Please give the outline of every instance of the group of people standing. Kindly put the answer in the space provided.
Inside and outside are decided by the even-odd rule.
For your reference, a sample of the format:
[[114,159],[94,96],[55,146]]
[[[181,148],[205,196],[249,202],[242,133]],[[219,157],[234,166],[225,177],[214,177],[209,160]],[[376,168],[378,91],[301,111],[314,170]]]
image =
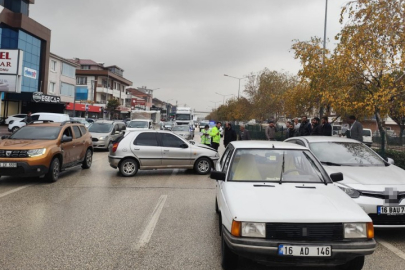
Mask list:
[[[219,146],[221,137],[221,133],[220,129],[222,125],[222,122],[217,122],[215,126],[210,130],[209,125],[205,125],[204,129],[202,130],[201,141],[202,144],[209,146],[217,150]],[[224,138],[224,146],[226,147],[231,142],[237,140],[237,135],[230,122],[226,122],[223,136]],[[244,126],[240,126],[240,133],[239,140],[250,140],[250,133],[246,130]]]
[[332,125],[328,122],[328,118],[329,117],[325,116],[320,119],[317,117],[312,118],[310,123],[308,120],[306,115],[301,118],[301,123],[299,123],[298,118],[295,118],[293,122],[289,121],[287,123],[287,131],[286,136],[287,138],[301,136],[332,136]]

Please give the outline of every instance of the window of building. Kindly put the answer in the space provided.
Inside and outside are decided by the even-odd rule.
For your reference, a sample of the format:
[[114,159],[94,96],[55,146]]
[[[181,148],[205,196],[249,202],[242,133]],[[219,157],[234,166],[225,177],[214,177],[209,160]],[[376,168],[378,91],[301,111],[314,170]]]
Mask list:
[[70,84],[64,83],[62,81],[61,86],[61,95],[67,96],[74,97],[75,86]]
[[76,82],[77,85],[87,85],[87,77],[77,77]]
[[50,67],[51,71],[56,71],[57,63],[55,60],[51,60],[51,64]]
[[50,82],[48,91],[50,92],[48,93],[55,93],[56,83],[54,82]]
[[27,16],[29,16],[29,12],[28,14],[29,9],[29,5],[27,0],[4,0],[2,1],[1,1],[3,6],[8,9],[16,13],[21,13]]
[[90,68],[90,66],[86,65],[82,65],[82,67],[80,67],[84,70],[89,70]]
[[73,78],[75,78],[75,67],[71,66],[71,65],[64,63],[62,65],[62,75]]

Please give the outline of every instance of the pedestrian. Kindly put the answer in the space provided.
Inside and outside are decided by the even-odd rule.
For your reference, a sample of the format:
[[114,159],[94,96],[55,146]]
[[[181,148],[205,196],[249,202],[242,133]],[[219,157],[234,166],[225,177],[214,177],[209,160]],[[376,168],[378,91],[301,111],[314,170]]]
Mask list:
[[240,128],[240,138],[238,139],[243,140],[251,140],[250,134],[248,130],[246,130],[244,125],[241,125]]
[[236,141],[236,133],[234,129],[232,127],[231,123],[227,122],[225,123],[224,138],[224,143],[225,149],[229,143],[233,141]]
[[311,124],[307,119],[307,116],[302,116],[301,121],[301,123],[299,129],[299,136],[308,136],[310,135],[312,131]]
[[300,124],[298,118],[294,118],[294,129],[295,133],[294,131],[295,135],[293,136],[299,136],[299,132]]
[[311,135],[314,136],[321,136],[322,134],[322,126],[320,124],[320,119],[317,117],[316,117],[311,120],[312,124],[312,128]]
[[267,126],[265,132],[267,140],[271,141],[275,141],[276,129],[273,121],[269,121],[269,123],[268,128]]
[[201,144],[208,146],[211,146],[211,139],[209,133],[209,125],[205,125],[203,130],[202,131],[201,140]]
[[328,118],[329,117],[326,116],[322,117],[321,122],[322,120],[322,135],[325,136],[332,136],[332,127],[330,123],[328,123]]
[[350,133],[350,138],[363,142],[363,127],[361,123],[357,121],[356,122],[356,118],[354,115],[350,115],[352,116],[349,116],[348,122],[350,125],[350,129],[349,135]]
[[295,136],[296,134],[295,128],[293,124],[289,121],[288,120],[287,125],[286,138],[291,138]]
[[211,139],[212,137],[211,147],[215,149],[216,150],[218,150],[220,142],[220,137],[221,139],[220,132],[221,122],[217,122],[215,126],[211,129],[210,133]]
[[27,114],[25,121],[27,124],[32,122],[32,113],[30,110]]

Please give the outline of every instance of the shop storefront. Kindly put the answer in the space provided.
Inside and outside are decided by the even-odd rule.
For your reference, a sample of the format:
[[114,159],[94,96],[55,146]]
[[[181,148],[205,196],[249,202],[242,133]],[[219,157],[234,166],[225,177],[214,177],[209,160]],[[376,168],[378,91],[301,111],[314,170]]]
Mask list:
[[12,93],[6,93],[4,100],[4,108],[2,107],[4,111],[4,115],[10,115],[14,113],[25,113],[30,112],[34,113],[39,112],[64,113],[65,104],[61,102],[60,98],[59,96],[45,95],[36,91],[35,93],[22,93],[18,94]]
[[75,103],[77,104],[71,103],[67,103],[66,106],[66,113],[73,117],[73,115],[76,117],[81,117],[97,119],[103,117],[103,114],[102,107],[98,106],[88,105],[80,103]]

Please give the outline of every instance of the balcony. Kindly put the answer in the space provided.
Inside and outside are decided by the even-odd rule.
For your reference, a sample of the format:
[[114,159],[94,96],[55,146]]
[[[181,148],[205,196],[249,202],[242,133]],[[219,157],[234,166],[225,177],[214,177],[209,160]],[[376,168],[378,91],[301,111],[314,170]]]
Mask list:
[[105,87],[97,87],[96,89],[97,93],[113,94],[113,90]]
[[118,90],[112,90],[112,93],[115,98],[120,98],[120,91]]

